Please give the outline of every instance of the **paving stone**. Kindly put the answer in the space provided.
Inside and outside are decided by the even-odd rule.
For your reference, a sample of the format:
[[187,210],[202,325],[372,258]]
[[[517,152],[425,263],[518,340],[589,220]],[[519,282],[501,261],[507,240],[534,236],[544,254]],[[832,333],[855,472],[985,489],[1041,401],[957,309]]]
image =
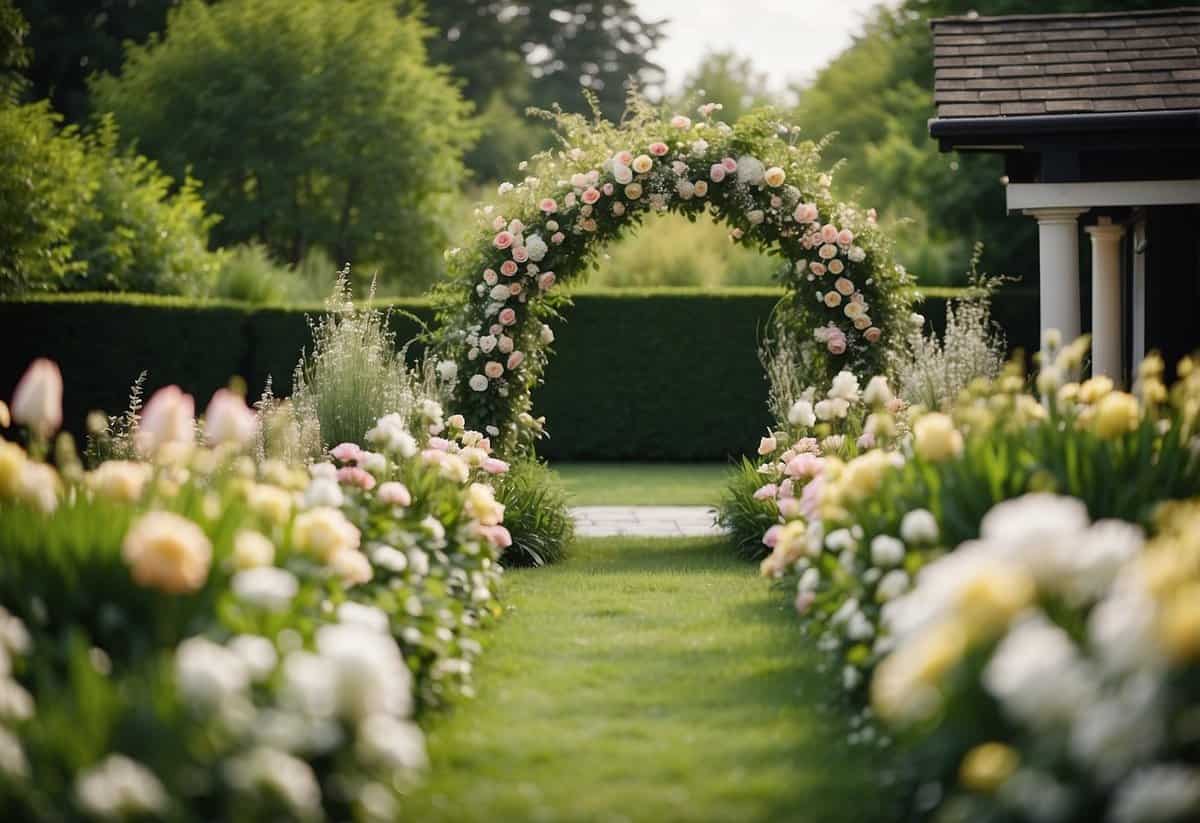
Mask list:
[[582,506],[572,508],[571,513],[576,523],[576,534],[581,537],[626,536],[655,537],[697,537],[722,535],[723,531],[715,525],[713,508],[701,506]]

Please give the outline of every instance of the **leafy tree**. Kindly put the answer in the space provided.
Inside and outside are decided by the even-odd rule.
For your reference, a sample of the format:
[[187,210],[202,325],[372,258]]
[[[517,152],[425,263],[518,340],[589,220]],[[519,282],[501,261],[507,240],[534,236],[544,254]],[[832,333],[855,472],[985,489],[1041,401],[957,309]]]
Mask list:
[[98,72],[115,72],[122,64],[124,42],[144,43],[165,27],[168,10],[178,4],[179,0],[16,0],[30,26],[29,44],[34,54],[28,72],[31,83],[30,95],[35,99],[49,99],[56,110],[65,115],[68,122],[83,123],[91,111],[87,83],[87,75]]
[[769,90],[766,73],[757,71],[751,59],[729,51],[713,51],[705,55],[697,66],[685,77],[679,97],[682,105],[693,103],[702,96],[707,100],[722,103],[721,119],[731,123],[753,108],[778,103]]
[[209,204],[224,217],[213,233],[221,245],[258,240],[277,258],[297,263],[311,247],[323,248],[339,259],[380,263],[394,285],[421,286],[437,275],[444,243],[439,221],[442,197],[456,190],[462,176],[461,155],[472,135],[466,121],[467,109],[444,70],[429,67],[422,41],[426,31],[412,18],[400,18],[384,0],[329,3],[316,0],[228,0],[209,6],[198,0],[187,0],[170,14],[165,34],[129,49],[122,75],[97,77],[93,85],[97,110],[113,112],[123,134],[177,179],[193,173],[204,182]]
[[28,51],[24,43],[28,32],[28,25],[20,13],[12,4],[11,0],[0,0],[0,105],[14,101],[24,82],[22,73],[28,65]]

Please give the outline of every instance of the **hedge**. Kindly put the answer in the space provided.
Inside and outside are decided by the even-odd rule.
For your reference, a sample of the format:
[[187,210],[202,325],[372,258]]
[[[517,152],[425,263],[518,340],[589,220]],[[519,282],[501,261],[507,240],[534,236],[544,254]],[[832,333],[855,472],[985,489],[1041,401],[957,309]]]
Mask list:
[[[758,336],[780,292],[768,289],[578,290],[558,335],[545,383],[535,394],[535,408],[547,417],[551,438],[543,443],[542,454],[550,459],[665,460],[722,460],[753,445],[769,422],[765,407],[766,386],[756,354]],[[65,412],[69,427],[78,434],[90,409],[118,412],[126,406],[129,386],[143,369],[148,372],[147,391],[175,382],[203,402],[233,375],[241,375],[256,396],[270,374],[277,395],[287,395],[298,354],[310,341],[306,317],[318,313],[322,306],[262,307],[161,297],[79,294],[0,301],[0,397],[7,398],[29,361],[41,355],[58,361],[67,382]],[[1037,348],[1037,292],[1010,290],[997,297],[994,310],[1013,347]],[[420,326],[407,312],[429,323],[433,309],[423,298],[392,301],[392,327],[401,341],[414,337]],[[954,291],[932,290],[921,310],[940,326],[945,301]]]

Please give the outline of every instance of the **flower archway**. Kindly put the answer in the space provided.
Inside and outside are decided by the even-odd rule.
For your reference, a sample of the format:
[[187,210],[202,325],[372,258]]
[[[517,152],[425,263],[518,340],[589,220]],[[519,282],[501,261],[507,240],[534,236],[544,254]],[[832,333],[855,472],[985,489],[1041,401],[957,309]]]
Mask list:
[[701,105],[696,120],[677,113],[668,119],[636,96],[621,125],[557,113],[562,147],[521,164],[524,181],[501,184],[496,203],[476,209],[479,226],[469,247],[447,252],[452,281],[440,289],[435,349],[441,378],[453,386],[454,404],[506,454],[523,450],[541,435],[543,422],[532,415],[531,392],[541,378],[554,338],[553,323],[567,298],[557,290],[589,269],[605,244],[653,213],[676,212],[693,219],[705,212],[729,226],[733,241],[753,245],[781,260],[779,280],[788,289],[776,312],[787,328],[811,343],[810,383],[827,379],[842,368],[868,374],[881,372],[888,348],[909,316],[909,276],[893,260],[890,240],[876,223],[874,213],[832,198],[830,174],[821,167],[821,144],[799,138],[799,130],[768,110],[748,115],[731,125],[717,119],[719,103]]

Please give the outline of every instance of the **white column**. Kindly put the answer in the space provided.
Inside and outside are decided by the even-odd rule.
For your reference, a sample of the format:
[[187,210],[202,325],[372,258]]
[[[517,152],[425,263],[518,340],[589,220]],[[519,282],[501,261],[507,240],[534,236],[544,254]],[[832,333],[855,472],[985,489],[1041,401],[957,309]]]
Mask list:
[[1098,224],[1085,229],[1091,237],[1092,257],[1092,375],[1106,375],[1119,383],[1122,379],[1121,288],[1121,239],[1125,230],[1124,226],[1112,223],[1111,218],[1101,217]]
[[1080,310],[1078,218],[1087,208],[1050,208],[1028,209],[1024,213],[1037,218],[1039,229],[1040,323],[1042,333],[1051,328],[1059,330],[1066,342],[1078,337],[1081,331]]

